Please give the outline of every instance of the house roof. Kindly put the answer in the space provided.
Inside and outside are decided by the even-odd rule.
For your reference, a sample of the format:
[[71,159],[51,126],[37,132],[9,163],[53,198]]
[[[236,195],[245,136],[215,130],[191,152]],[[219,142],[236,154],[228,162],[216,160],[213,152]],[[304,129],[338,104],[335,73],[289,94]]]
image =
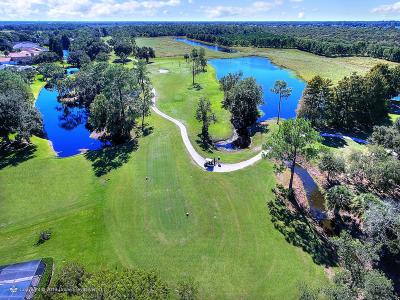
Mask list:
[[0,57],[0,63],[10,62],[11,60],[11,58],[9,57]]
[[19,52],[12,52],[8,54],[10,55],[7,55],[11,58],[19,58],[28,57],[32,56],[32,53],[28,51],[21,51]]

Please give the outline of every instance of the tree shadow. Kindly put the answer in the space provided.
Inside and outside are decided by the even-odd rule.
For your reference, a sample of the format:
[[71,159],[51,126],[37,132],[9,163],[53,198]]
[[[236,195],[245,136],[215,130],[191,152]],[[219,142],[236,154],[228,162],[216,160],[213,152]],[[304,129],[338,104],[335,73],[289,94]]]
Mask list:
[[153,133],[154,129],[154,127],[152,126],[150,126],[147,124],[146,123],[143,131],[142,134],[144,137],[148,136]]
[[138,144],[136,140],[132,140],[122,145],[112,146],[101,149],[102,150],[89,151],[84,155],[86,159],[92,162],[92,167],[95,173],[95,175],[99,177],[104,175],[115,169],[116,169],[127,163],[130,157],[131,153],[138,149]]
[[209,153],[213,153],[213,150],[215,150],[215,148],[211,139],[204,138],[202,134],[200,133],[197,135],[198,139],[196,139],[196,143],[200,146],[202,150],[207,152]]
[[323,137],[322,144],[329,147],[338,148],[342,148],[348,145],[346,140],[342,138],[332,137]]
[[322,236],[315,228],[313,224],[301,212],[298,208],[293,210],[289,209],[286,203],[288,197],[287,191],[282,186],[278,186],[274,191],[276,196],[275,200],[271,201],[267,204],[271,215],[271,219],[276,229],[280,231],[288,242],[298,247],[300,247],[306,252],[310,254],[314,262],[320,265],[331,266],[337,266],[337,258],[334,250],[327,239]]
[[188,88],[188,90],[194,90],[199,91],[203,89],[203,87],[198,83],[193,84],[195,85],[190,85]]
[[0,170],[6,167],[11,166],[15,167],[22,163],[34,157],[37,146],[32,144],[26,145],[22,147],[13,143],[12,144],[0,145]]

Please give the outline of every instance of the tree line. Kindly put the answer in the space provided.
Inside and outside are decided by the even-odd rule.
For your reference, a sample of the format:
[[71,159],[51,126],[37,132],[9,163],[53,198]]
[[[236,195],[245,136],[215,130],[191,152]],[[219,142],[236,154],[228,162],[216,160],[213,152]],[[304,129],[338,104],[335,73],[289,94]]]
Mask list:
[[383,123],[388,119],[389,105],[389,100],[400,94],[400,67],[391,68],[386,65],[378,65],[373,68],[364,76],[354,74],[341,80],[335,87],[330,80],[317,76],[309,81],[298,106],[297,116],[309,119],[313,126],[319,129],[325,129],[329,128],[351,130],[371,130],[374,125],[378,125]]

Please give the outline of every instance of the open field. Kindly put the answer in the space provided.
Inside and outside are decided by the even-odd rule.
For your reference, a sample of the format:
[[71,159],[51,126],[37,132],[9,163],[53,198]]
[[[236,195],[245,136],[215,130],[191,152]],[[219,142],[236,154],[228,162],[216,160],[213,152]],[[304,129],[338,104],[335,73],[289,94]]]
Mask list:
[[[64,159],[55,159],[46,140],[34,138],[37,149],[25,154],[25,161],[21,158],[3,157],[0,171],[1,195],[0,209],[2,216],[0,227],[0,252],[0,264],[34,258],[51,256],[55,258],[57,268],[66,261],[78,261],[86,264],[91,270],[103,267],[136,267],[159,270],[162,277],[172,282],[192,275],[200,284],[201,298],[246,298],[295,299],[297,295],[297,284],[301,281],[317,286],[326,281],[322,267],[315,265],[308,254],[286,242],[283,237],[272,225],[265,203],[271,196],[271,188],[275,182],[271,164],[264,161],[251,168],[231,174],[208,174],[192,164],[186,153],[177,129],[173,124],[154,116],[148,120],[154,130],[152,134],[140,140],[139,149],[131,153],[125,149],[112,156],[108,150]],[[51,229],[53,238],[39,246],[34,245],[41,230]]]
[[297,75],[307,81],[318,75],[330,79],[335,83],[347,76],[348,76],[355,72],[360,74],[364,74],[374,66],[379,63],[385,63],[394,66],[398,64],[379,59],[377,59],[366,57],[346,57],[330,58],[322,56],[318,56],[307,52],[291,49],[273,49],[237,48],[247,55],[255,55],[268,57],[275,64],[294,71]]
[[[186,53],[190,54],[191,50],[195,47],[182,42],[175,41],[173,37],[153,37],[151,38],[136,38],[136,44],[140,47],[146,46],[155,49],[156,57],[183,57]],[[207,57],[218,58],[229,57],[233,57],[236,55],[221,52],[213,51],[205,48]]]

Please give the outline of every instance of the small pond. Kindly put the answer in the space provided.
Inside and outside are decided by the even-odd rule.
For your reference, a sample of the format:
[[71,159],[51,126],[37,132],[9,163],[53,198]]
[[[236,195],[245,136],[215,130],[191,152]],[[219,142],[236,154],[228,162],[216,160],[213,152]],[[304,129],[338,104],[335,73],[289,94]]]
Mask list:
[[264,102],[260,107],[263,114],[259,119],[258,122],[264,121],[273,118],[277,117],[278,112],[279,96],[270,91],[274,84],[278,80],[285,80],[293,90],[292,95],[286,100],[282,101],[280,117],[286,119],[294,118],[296,115],[296,109],[306,84],[304,81],[296,77],[294,73],[286,69],[281,68],[273,64],[269,59],[261,57],[239,57],[241,58],[219,59],[212,59],[208,62],[215,68],[218,80],[229,73],[232,73],[242,71],[244,77],[254,77],[263,90],[263,96]]
[[55,89],[43,88],[40,93],[35,104],[41,113],[43,120],[45,134],[52,144],[53,148],[59,157],[67,157],[75,155],[87,150],[96,150],[101,148],[105,145],[100,141],[90,137],[91,132],[86,127],[88,116],[88,112],[86,108],[78,106],[73,106],[60,103],[57,98],[58,93]]
[[176,41],[182,42],[188,44],[192,46],[197,46],[209,49],[215,51],[223,52],[228,53],[235,53],[239,51],[236,51],[236,50],[220,46],[211,44],[209,44],[184,38],[175,38]]

